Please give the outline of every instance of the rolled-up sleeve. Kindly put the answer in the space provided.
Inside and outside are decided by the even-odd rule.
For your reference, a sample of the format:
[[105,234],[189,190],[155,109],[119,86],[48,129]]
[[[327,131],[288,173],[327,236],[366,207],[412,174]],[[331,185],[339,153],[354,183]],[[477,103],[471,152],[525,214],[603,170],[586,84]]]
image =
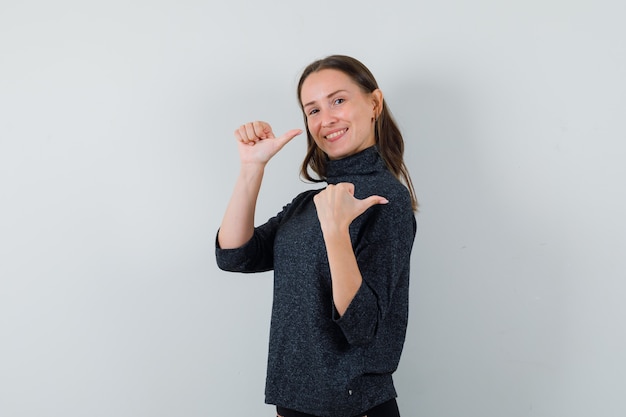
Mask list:
[[219,245],[217,235],[215,243],[216,247],[215,251],[217,264],[219,268],[226,271],[250,273],[267,271],[273,269],[273,257],[263,240],[262,236],[259,236],[255,229],[255,234],[249,241],[239,248],[227,249],[222,249]]
[[274,239],[283,214],[288,206],[286,206],[280,213],[270,219],[264,224],[255,228],[252,238],[242,246],[238,248],[228,249],[220,248],[218,239],[219,231],[217,233],[215,243],[215,251],[217,264],[219,268],[226,271],[247,273],[262,272],[272,270],[274,266]]

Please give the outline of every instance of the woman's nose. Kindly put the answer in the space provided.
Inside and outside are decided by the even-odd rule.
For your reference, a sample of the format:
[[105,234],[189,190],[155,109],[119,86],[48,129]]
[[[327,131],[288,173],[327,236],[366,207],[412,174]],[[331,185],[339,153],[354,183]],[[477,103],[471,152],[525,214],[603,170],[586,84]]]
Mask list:
[[334,114],[330,111],[326,111],[322,113],[321,121],[322,119],[322,126],[325,127],[330,126],[335,123],[337,119]]

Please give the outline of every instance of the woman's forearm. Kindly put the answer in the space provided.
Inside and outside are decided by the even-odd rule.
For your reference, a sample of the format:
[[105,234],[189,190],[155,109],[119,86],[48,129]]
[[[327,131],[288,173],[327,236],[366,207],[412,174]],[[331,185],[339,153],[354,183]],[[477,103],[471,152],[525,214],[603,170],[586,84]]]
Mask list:
[[218,239],[220,247],[224,249],[230,249],[240,247],[250,240],[254,232],[254,219],[256,204],[261,185],[264,172],[264,164],[242,164],[238,177],[219,230]]
[[325,234],[324,236],[331,275],[333,300],[336,308],[340,316],[344,314],[362,284],[362,277],[352,246],[348,230],[345,231]]

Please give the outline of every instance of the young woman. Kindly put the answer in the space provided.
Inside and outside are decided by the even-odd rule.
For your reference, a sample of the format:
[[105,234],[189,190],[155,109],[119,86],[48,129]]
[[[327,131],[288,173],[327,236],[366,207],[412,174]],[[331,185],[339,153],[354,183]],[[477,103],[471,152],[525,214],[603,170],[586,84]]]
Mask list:
[[295,129],[277,137],[268,123],[258,121],[245,124],[235,131],[241,164],[238,179],[218,233],[216,255],[219,267],[227,271],[250,272],[274,270],[274,291],[265,402],[277,405],[277,415],[285,417],[399,417],[392,375],[398,365],[405,337],[408,314],[408,294],[410,256],[416,231],[414,212],[417,205],[410,177],[403,161],[403,140],[371,72],[359,61],[351,57],[334,55],[310,64],[302,74],[298,87],[298,97],[305,119],[308,147],[301,173],[306,180],[328,183],[325,189],[303,192],[263,225],[254,228],[254,213],[265,165],[288,142],[303,131]]

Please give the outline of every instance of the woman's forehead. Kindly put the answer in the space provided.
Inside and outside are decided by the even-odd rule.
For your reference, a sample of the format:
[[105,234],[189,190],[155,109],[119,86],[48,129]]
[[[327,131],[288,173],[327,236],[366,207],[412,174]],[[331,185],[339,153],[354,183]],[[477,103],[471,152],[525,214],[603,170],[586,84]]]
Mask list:
[[339,91],[344,91],[351,92],[356,90],[360,90],[359,86],[346,74],[341,71],[333,69],[323,69],[309,75],[302,84],[301,95],[302,103],[307,104],[312,101],[320,100],[328,97]]

